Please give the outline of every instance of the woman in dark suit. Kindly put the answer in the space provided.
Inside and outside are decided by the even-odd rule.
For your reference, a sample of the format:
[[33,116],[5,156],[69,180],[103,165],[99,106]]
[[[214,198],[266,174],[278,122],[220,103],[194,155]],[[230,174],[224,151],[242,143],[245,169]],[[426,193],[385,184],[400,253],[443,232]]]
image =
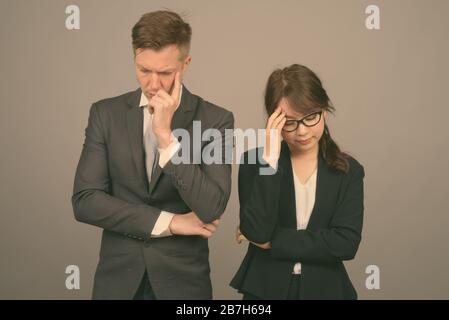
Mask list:
[[[265,96],[265,105],[268,116],[265,148],[252,150],[244,154],[239,170],[240,225],[237,231],[237,242],[249,241],[248,251],[238,271],[231,282],[231,286],[243,293],[243,299],[356,299],[357,295],[342,262],[354,258],[361,240],[364,205],[363,185],[364,169],[355,159],[341,151],[330,135],[326,122],[327,113],[335,111],[321,82],[314,72],[304,66],[294,64],[283,69],[275,70],[268,79]],[[272,174],[263,174],[263,169],[272,169]],[[248,163],[254,156],[257,160],[255,164]]]

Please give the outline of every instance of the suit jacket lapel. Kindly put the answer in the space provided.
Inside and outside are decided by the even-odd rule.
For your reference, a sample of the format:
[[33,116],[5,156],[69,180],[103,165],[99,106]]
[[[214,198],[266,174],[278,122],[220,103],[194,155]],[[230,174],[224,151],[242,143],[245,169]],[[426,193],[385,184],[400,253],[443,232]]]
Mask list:
[[[190,93],[183,84],[181,102],[178,108],[175,112],[172,120],[171,129],[174,130],[180,128],[188,128],[192,123],[195,112],[197,106],[197,102],[198,98]],[[149,192],[150,196],[156,187],[162,173],[162,168],[157,164],[153,173],[151,181],[149,185]]]
[[129,141],[131,149],[132,158],[133,158],[138,176],[142,181],[146,190],[148,187],[147,177],[145,167],[145,158],[143,140],[143,108],[139,108],[138,104],[140,100],[141,94],[141,90],[137,89],[127,100],[127,104],[129,105],[129,109],[127,112],[126,117]]
[[312,230],[316,230],[319,224],[320,212],[325,209],[331,196],[332,192],[338,189],[331,190],[334,188],[337,188],[337,186],[333,187],[331,183],[331,176],[326,162],[322,156],[320,151],[318,158],[317,177],[316,186],[315,201],[309,221],[306,229]]
[[179,128],[188,128],[192,123],[196,108],[197,108],[198,99],[199,98],[189,92],[187,88],[183,84],[181,103],[177,110],[175,112],[173,117],[171,126],[172,130]]
[[296,201],[294,184],[293,179],[293,173],[291,160],[290,156],[290,152],[287,143],[284,141],[282,141],[281,150],[279,161],[279,168],[280,172],[283,176],[282,180],[280,196],[280,202],[279,206],[280,210],[280,218],[284,225],[292,228],[296,228]]
[[323,220],[331,214],[337,204],[336,202],[340,188],[341,179],[341,175],[329,167],[326,161],[320,152],[318,166],[316,188],[315,204],[311,214],[307,228],[309,230],[317,230],[328,223]]

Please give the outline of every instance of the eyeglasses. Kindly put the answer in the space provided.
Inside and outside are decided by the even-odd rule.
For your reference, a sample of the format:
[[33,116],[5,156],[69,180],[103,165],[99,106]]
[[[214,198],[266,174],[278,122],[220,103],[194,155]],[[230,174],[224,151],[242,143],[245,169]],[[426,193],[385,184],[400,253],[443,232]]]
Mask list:
[[310,114],[298,120],[294,120],[292,119],[286,121],[283,128],[281,129],[287,132],[291,132],[297,130],[298,127],[300,123],[307,127],[312,127],[316,125],[320,122],[322,113],[322,111],[318,111]]

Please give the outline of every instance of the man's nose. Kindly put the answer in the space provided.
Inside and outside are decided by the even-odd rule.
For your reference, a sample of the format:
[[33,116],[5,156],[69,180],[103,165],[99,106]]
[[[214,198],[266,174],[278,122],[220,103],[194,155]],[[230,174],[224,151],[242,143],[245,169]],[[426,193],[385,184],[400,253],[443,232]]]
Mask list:
[[150,77],[149,86],[149,88],[152,93],[156,93],[156,91],[157,91],[161,88],[161,84],[159,75],[155,72],[153,72]]

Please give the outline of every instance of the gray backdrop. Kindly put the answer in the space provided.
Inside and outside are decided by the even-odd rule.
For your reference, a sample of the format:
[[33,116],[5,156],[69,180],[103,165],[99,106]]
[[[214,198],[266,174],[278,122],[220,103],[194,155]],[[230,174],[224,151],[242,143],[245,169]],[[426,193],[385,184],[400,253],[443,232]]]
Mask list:
[[[264,127],[263,90],[268,76],[273,69],[295,63],[307,65],[319,74],[338,111],[330,124],[331,133],[342,148],[355,156],[366,168],[365,220],[362,243],[355,260],[345,263],[361,299],[436,299],[449,298],[448,217],[449,199],[447,191],[449,153],[447,120],[448,111],[449,1],[356,1],[156,1],[34,1],[0,0],[0,14],[1,166],[0,299],[89,299],[91,294],[93,276],[98,258],[101,230],[74,221],[70,200],[75,169],[80,155],[90,104],[100,99],[115,96],[138,87],[133,68],[130,30],[143,13],[167,7],[181,13],[193,27],[192,63],[184,84],[193,92],[234,112],[237,128],[260,128]],[[237,168],[234,164],[232,195],[220,227],[210,244],[214,296],[218,299],[241,298],[228,284],[247,248],[234,242],[234,231],[238,221]],[[73,264],[79,266],[81,273],[81,289],[68,291],[65,286],[65,267]],[[81,29],[69,31],[65,28],[66,5],[77,4],[81,12]],[[365,8],[371,4],[379,5],[381,30],[367,30]],[[370,264],[380,267],[380,290],[369,290],[365,287],[366,269]]]

